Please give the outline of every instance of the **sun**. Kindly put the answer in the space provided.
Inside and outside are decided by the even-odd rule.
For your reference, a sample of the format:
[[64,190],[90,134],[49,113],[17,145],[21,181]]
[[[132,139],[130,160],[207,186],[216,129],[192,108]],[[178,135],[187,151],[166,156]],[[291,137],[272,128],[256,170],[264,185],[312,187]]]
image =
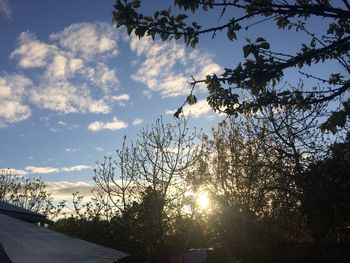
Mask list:
[[204,210],[209,208],[210,204],[210,200],[207,192],[200,192],[197,197],[197,203],[200,208]]

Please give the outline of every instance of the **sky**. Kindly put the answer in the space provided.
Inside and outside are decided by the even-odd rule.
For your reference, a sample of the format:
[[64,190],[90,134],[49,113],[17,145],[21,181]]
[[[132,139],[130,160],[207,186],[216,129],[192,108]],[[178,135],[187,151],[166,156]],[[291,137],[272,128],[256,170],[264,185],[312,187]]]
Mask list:
[[[121,145],[124,135],[135,140],[141,127],[152,123],[162,115],[166,121],[173,122],[172,112],[183,103],[190,90],[188,83],[191,75],[197,78],[222,71],[224,67],[233,66],[242,58],[240,51],[244,38],[234,45],[222,33],[212,40],[210,36],[205,36],[196,49],[184,46],[182,42],[167,42],[153,41],[148,38],[139,39],[133,36],[129,37],[123,29],[116,29],[112,22],[113,1],[81,0],[68,1],[38,0],[0,0],[0,168],[12,168],[16,173],[31,177],[41,177],[47,184],[49,189],[61,198],[77,190],[87,194],[91,187],[93,174],[92,169],[97,161],[103,161],[104,156],[113,154]],[[185,109],[186,114],[190,114],[190,125],[208,130],[224,118],[212,112],[206,102],[204,89],[197,89],[199,103]],[[267,27],[257,28],[248,33],[247,37],[255,38],[257,33],[267,35],[277,50],[285,49],[296,50],[295,35]],[[144,8],[146,12],[160,7],[166,1],[149,0]],[[204,16],[196,18],[205,24],[209,21],[217,21],[218,14],[214,13],[211,17]],[[314,26],[316,30],[319,25],[315,22]]]
[[[77,1],[30,1],[0,0],[0,126],[0,168],[12,168],[16,173],[30,177],[40,177],[48,184],[48,189],[63,198],[65,194],[78,190],[83,193],[88,191],[92,182],[92,169],[97,161],[103,161],[104,156],[113,155],[120,146],[125,134],[134,141],[142,127],[153,122],[162,115],[165,121],[173,122],[172,112],[183,103],[189,91],[188,81],[191,75],[199,77],[218,72],[223,69],[216,59],[214,51],[209,48],[188,49],[181,43],[159,42],[127,36],[124,30],[115,28],[112,22],[113,1]],[[214,127],[218,121],[204,100],[200,100],[198,104],[191,108],[191,125]]]

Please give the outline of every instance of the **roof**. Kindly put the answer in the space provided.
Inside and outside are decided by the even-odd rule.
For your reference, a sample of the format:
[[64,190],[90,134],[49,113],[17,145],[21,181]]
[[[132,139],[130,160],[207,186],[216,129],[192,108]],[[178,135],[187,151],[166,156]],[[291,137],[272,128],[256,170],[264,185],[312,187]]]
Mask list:
[[9,257],[13,263],[19,262],[34,263],[48,262],[65,263],[81,262],[106,263],[128,256],[127,253],[119,251],[65,235],[15,218],[12,218],[4,214],[0,214],[0,242]]
[[0,201],[0,213],[8,215],[12,217],[19,218],[19,219],[34,223],[40,222],[43,223],[51,224],[52,222],[53,221],[47,219],[45,215],[31,211],[31,210],[20,207],[9,203],[4,201]]

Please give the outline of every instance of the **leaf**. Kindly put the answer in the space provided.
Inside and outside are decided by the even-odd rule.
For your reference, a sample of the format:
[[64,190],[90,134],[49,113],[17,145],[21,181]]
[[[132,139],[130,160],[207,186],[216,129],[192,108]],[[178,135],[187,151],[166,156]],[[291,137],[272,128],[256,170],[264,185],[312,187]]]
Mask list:
[[266,49],[270,49],[270,44],[267,42],[263,42],[259,45],[260,47],[261,48]]
[[179,118],[179,116],[182,112],[182,107],[178,108],[176,112],[175,112],[173,116],[176,118]]
[[266,42],[266,40],[264,38],[260,37],[259,36],[256,40],[256,42]]
[[247,58],[251,52],[251,46],[249,45],[247,45],[243,47],[244,58]]
[[189,95],[186,100],[189,105],[192,105],[196,103],[197,101],[197,100],[196,96],[192,95]]
[[198,42],[198,37],[195,37],[191,42],[191,47],[194,48],[195,48],[195,47]]
[[230,40],[232,41],[237,39],[237,35],[236,34],[233,30],[234,29],[228,29],[227,36],[229,39]]
[[180,14],[176,17],[176,21],[181,21],[187,18],[188,16],[184,14]]

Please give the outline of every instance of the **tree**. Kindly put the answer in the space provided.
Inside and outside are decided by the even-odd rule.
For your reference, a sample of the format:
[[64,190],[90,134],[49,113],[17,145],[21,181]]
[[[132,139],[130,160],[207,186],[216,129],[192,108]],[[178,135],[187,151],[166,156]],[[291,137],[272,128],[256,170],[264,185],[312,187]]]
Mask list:
[[194,165],[198,158],[199,148],[199,133],[195,129],[192,133],[187,126],[187,119],[177,119],[175,124],[165,124],[161,117],[154,124],[141,130],[138,140],[127,145],[125,138],[122,148],[118,151],[115,159],[107,158],[101,163],[97,163],[94,180],[100,191],[104,192],[116,213],[110,220],[119,218],[127,228],[127,238],[133,242],[132,247],[140,247],[139,252],[149,259],[155,259],[162,255],[160,251],[164,251],[165,241],[172,231],[173,223],[183,206],[184,195],[191,187],[185,184],[185,178],[187,173]]
[[0,200],[3,201],[9,202],[13,204],[30,210],[36,212],[42,213],[52,218],[58,215],[61,211],[65,205],[65,201],[60,202],[57,204],[54,203],[54,200],[50,193],[46,192],[46,187],[43,181],[39,178],[27,178],[23,176],[18,175],[10,169],[0,169]]
[[212,130],[212,134],[204,136],[201,156],[196,168],[188,176],[189,183],[194,185],[194,189],[204,187],[210,194],[213,204],[212,216],[208,219],[211,232],[208,239],[213,243],[223,242],[246,251],[252,245],[261,245],[276,244],[282,241],[307,241],[306,229],[300,213],[301,189],[298,184],[300,178],[308,166],[316,160],[324,157],[324,152],[329,143],[318,129],[314,129],[317,124],[316,120],[322,109],[316,108],[306,113],[297,110],[286,109],[275,112],[272,107],[256,115],[239,119],[233,118],[219,124],[217,128]]
[[[335,133],[337,128],[345,125],[350,114],[350,101],[348,95],[350,88],[349,76],[350,72],[350,2],[346,0],[339,1],[319,0],[300,0],[292,1],[258,0],[245,1],[241,0],[174,0],[174,6],[180,10],[178,14],[172,14],[170,9],[156,11],[153,16],[146,16],[140,11],[141,5],[141,0],[125,1],[117,0],[113,14],[113,19],[117,27],[125,26],[129,35],[133,33],[139,37],[151,36],[154,40],[157,36],[164,41],[174,39],[183,39],[186,45],[190,45],[194,48],[203,34],[212,34],[213,39],[218,32],[225,31],[230,41],[235,41],[239,35],[257,25],[265,22],[270,26],[273,20],[277,28],[284,30],[293,30],[306,34],[309,38],[308,42],[302,43],[300,50],[292,54],[282,51],[273,51],[268,40],[258,36],[255,40],[247,40],[247,44],[242,47],[244,59],[232,68],[225,68],[221,75],[213,75],[203,76],[203,79],[194,79],[190,82],[192,86],[192,90],[185,103],[191,104],[197,102],[194,93],[197,84],[204,83],[208,91],[207,101],[214,110],[224,112],[230,115],[245,113],[257,112],[261,107],[270,106],[277,108],[282,106],[293,107],[303,110],[309,109],[311,105],[328,103],[337,101],[336,106],[329,107],[330,115],[321,127]],[[207,12],[217,9],[221,10],[219,20],[224,17],[228,17],[228,21],[220,25],[214,25],[205,29],[195,21],[189,21],[189,10],[194,13]],[[311,79],[318,83],[312,86],[304,86],[303,82],[295,86],[282,85],[281,81],[286,71],[294,68],[302,79]],[[328,76],[319,76],[314,72],[309,72],[308,67],[318,64],[324,64],[332,61],[338,64],[333,72],[330,68]],[[314,18],[319,18],[326,24],[322,33],[308,31],[308,24]],[[181,106],[174,116],[179,116],[182,110]],[[249,99],[245,99],[248,91]]]
[[143,128],[139,134],[139,139],[127,145],[125,139],[123,144],[122,149],[117,151],[117,157],[115,161],[110,158],[105,158],[104,162],[98,163],[95,172],[94,180],[97,186],[108,195],[110,199],[120,211],[124,210],[135,200],[140,197],[139,193],[145,191],[150,188],[154,191],[159,193],[164,203],[161,207],[161,210],[169,206],[173,206],[177,197],[182,195],[186,190],[183,182],[186,172],[196,161],[198,152],[199,132],[195,130],[192,133],[187,126],[187,120],[182,118],[176,121],[175,125],[169,124],[165,124],[161,118],[149,127]]
[[310,164],[308,168],[303,175],[297,182],[302,191],[301,202],[301,211],[305,218],[306,223],[310,230],[315,241],[325,243],[333,243],[349,241],[349,235],[348,228],[350,224],[350,135],[344,143],[337,143],[332,146],[329,156],[320,160]]

